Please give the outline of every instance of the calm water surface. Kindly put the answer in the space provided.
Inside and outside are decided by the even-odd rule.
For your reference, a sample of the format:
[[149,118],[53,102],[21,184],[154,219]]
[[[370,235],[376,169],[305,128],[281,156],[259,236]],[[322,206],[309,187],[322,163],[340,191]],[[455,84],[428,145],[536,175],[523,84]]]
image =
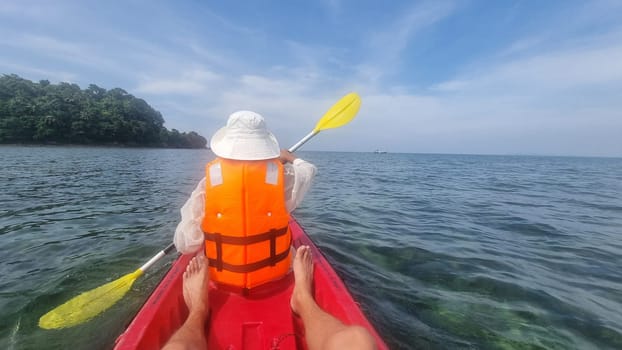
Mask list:
[[[392,349],[622,349],[622,159],[500,156],[473,156],[300,152],[303,157],[315,163],[320,169],[316,182],[296,216],[344,280]],[[203,174],[203,164],[213,157],[207,150],[172,150],[2,146],[0,152],[0,349],[108,349],[172,263],[170,257],[140,278],[126,297],[109,311],[83,325],[59,331],[40,330],[37,326],[39,316],[75,295],[134,270],[171,241],[181,206]]]

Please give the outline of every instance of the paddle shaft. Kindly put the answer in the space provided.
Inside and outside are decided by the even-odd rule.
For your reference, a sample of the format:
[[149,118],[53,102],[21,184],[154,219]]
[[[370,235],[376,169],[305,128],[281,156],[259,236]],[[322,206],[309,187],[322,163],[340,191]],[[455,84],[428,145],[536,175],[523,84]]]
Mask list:
[[174,243],[170,243],[166,248],[162,250],[142,266],[139,269],[143,272],[150,267],[161,258],[165,255],[171,252],[175,247]]
[[319,131],[314,130],[308,134],[298,142],[296,144],[289,148],[288,152],[294,152],[309,140],[313,137],[319,133]]

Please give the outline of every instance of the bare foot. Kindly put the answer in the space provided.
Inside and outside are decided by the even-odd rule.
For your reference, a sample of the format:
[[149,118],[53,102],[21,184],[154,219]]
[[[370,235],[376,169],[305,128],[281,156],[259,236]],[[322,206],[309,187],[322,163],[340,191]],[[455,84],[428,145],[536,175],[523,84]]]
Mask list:
[[298,313],[299,309],[309,302],[309,298],[313,301],[312,289],[313,279],[313,263],[311,251],[309,246],[303,245],[298,248],[296,252],[293,264],[293,268],[295,280],[295,284],[290,303],[291,308],[294,313]]
[[207,316],[208,302],[209,276],[207,262],[203,255],[197,255],[191,259],[183,275],[183,292],[184,300],[190,312],[190,313],[197,312]]

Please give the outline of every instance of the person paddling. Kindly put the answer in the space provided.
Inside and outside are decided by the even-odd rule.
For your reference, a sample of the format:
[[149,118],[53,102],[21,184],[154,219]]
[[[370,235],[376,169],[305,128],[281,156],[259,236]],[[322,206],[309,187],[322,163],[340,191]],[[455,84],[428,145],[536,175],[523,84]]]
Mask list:
[[[174,243],[181,253],[198,253],[190,262],[183,277],[184,299],[190,313],[182,327],[175,332],[164,348],[171,349],[205,348],[207,343],[204,326],[209,310],[209,280],[242,288],[249,289],[286,275],[293,264],[295,284],[290,303],[292,312],[302,319],[309,349],[375,349],[375,341],[365,328],[358,326],[348,326],[322,309],[312,297],[313,263],[309,246],[299,246],[291,265],[291,234],[289,228],[289,213],[299,205],[308,190],[317,171],[316,167],[285,150],[279,150],[277,139],[268,131],[263,116],[249,111],[242,111],[231,114],[224,128],[216,131],[209,145],[217,157],[206,165],[206,174],[182,209],[182,220],[176,229]],[[203,246],[206,258],[200,251]]]
[[299,205],[310,187],[317,170],[314,165],[299,158],[286,150],[280,150],[278,142],[272,133],[268,131],[264,118],[255,112],[239,111],[230,115],[226,125],[214,134],[210,142],[211,150],[217,157],[206,165],[206,174],[181,210],[182,218],[176,229],[174,240],[177,250],[186,254],[195,253],[203,247],[210,266],[210,278],[215,282],[245,289],[250,289],[286,275],[291,265],[291,234],[289,228],[289,213]]

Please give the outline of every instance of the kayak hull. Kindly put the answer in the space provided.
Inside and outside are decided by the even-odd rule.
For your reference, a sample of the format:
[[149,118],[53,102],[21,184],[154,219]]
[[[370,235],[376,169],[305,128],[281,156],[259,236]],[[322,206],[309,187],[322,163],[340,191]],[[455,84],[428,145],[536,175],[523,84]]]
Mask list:
[[[266,284],[246,292],[211,283],[209,292],[210,314],[204,330],[208,340],[208,349],[239,349],[252,350],[275,349],[306,349],[302,321],[290,309],[290,299],[294,284],[293,272],[289,272],[284,278]],[[181,255],[174,264],[125,331],[117,339],[114,349],[157,349],[162,347],[174,332],[181,326],[188,314],[182,295],[182,277],[191,255]],[[302,245],[310,246],[314,261],[314,293],[316,301],[322,308],[348,325],[359,325],[368,329],[377,342],[378,349],[387,349],[386,345],[369,322],[341,280],[324,257],[296,221],[292,219],[290,223],[293,241],[292,245],[296,248]]]

